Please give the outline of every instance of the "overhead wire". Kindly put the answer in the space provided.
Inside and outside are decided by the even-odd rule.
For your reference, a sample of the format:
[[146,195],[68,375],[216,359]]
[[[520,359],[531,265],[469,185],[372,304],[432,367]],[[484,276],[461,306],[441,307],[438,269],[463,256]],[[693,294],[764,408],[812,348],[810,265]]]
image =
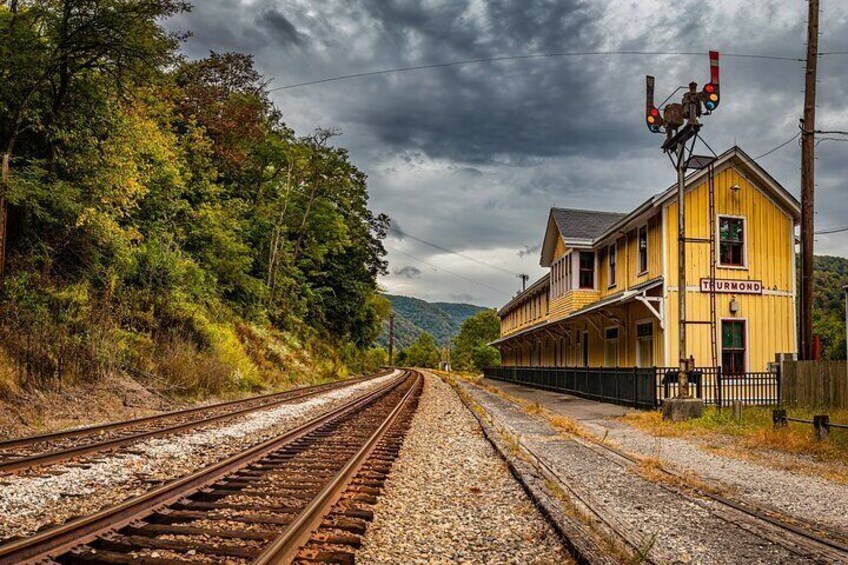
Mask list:
[[397,249],[387,245],[385,247],[391,251],[402,255],[438,270],[462,279],[466,281],[480,286],[507,296],[512,296],[512,293],[503,290],[470,278],[463,275],[434,264],[424,259]]
[[431,242],[425,240],[409,233],[399,228],[392,228],[400,240],[407,237],[423,244],[438,250],[461,257],[465,259],[473,262],[507,274],[514,275],[518,273],[502,267],[488,263],[474,257]]
[[[624,56],[628,55],[643,56],[706,56],[708,52],[672,52],[624,50],[614,51],[583,51],[536,53],[468,59],[429,64],[383,69],[329,77],[275,87],[268,90],[270,92],[286,90],[327,83],[360,78],[391,74],[396,74],[422,70],[444,68],[492,62],[527,60],[549,58],[561,58],[591,56]],[[739,53],[723,53],[722,57],[729,58],[771,60],[802,63],[805,59],[792,57]],[[835,52],[831,54],[842,54]]]

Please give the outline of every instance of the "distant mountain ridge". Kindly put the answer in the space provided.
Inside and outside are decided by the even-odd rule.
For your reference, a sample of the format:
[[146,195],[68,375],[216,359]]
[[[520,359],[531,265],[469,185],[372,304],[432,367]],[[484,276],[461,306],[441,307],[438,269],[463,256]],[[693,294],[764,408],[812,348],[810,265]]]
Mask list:
[[[463,303],[437,302],[432,303],[416,298],[397,295],[383,294],[391,302],[395,316],[395,347],[396,352],[409,346],[424,332],[430,333],[440,345],[447,345],[450,339],[458,333],[463,321],[472,315],[487,308]],[[378,342],[381,347],[388,347],[388,323],[386,322]]]

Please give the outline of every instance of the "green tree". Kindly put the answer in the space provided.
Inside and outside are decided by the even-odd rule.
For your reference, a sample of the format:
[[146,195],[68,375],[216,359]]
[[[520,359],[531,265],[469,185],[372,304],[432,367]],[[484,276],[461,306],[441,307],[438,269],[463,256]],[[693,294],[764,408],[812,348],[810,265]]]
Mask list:
[[492,309],[487,309],[476,313],[464,321],[457,336],[453,341],[454,345],[452,352],[452,364],[455,369],[468,371],[499,364],[499,355],[496,349],[486,346],[500,336],[500,321],[496,311]]
[[429,368],[434,368],[438,367],[441,357],[441,353],[433,336],[428,333],[423,332],[412,345],[405,349],[399,357],[398,364],[409,366]]

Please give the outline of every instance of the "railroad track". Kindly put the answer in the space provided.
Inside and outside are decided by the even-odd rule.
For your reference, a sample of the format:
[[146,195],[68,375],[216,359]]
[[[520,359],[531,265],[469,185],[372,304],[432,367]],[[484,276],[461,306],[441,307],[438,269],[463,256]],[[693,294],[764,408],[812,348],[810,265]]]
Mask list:
[[[659,465],[656,469],[674,482],[684,484],[682,488],[672,485],[662,485],[666,488],[692,498],[687,490],[691,490],[694,495],[709,500],[713,506],[708,508],[722,519],[740,526],[774,543],[782,546],[801,557],[810,558],[819,563],[848,563],[848,542],[844,532],[839,532],[818,524],[809,524],[748,502],[737,501],[703,488],[689,486],[687,478],[671,470]],[[637,468],[642,462],[638,457],[599,440],[585,437],[574,437],[576,441],[628,468]]]
[[14,439],[0,441],[0,475],[66,461],[83,456],[115,449],[142,440],[176,433],[227,420],[260,410],[269,409],[283,404],[313,396],[360,382],[370,377],[365,377],[337,382],[310,386],[287,391],[181,410],[157,415]]
[[260,564],[332,562],[349,563],[371,516],[369,506],[375,503],[414,413],[424,378],[417,372],[408,373],[297,428],[194,473],[161,486],[115,506],[19,540],[0,545],[0,565],[16,563],[61,564],[116,564],[183,565],[187,562]]
[[[835,563],[848,563],[848,545],[845,534],[818,524],[809,524],[747,502],[737,501],[706,489],[693,486],[684,476],[662,466],[651,466],[670,480],[658,483],[661,487],[704,507],[720,519],[735,525],[785,549],[808,562],[828,564]],[[550,468],[544,460],[522,442],[516,431],[496,424],[496,429],[514,438],[519,448],[547,478],[562,488],[585,513],[591,516],[592,521],[603,524],[603,528],[612,533],[633,550],[640,552],[645,548],[628,533],[624,523],[599,511],[595,506],[593,494],[562,481],[554,469]],[[627,469],[633,470],[638,473],[643,461],[637,457],[593,436],[579,436],[569,433],[568,437],[573,441]],[[663,561],[643,554],[641,563],[660,565]]]

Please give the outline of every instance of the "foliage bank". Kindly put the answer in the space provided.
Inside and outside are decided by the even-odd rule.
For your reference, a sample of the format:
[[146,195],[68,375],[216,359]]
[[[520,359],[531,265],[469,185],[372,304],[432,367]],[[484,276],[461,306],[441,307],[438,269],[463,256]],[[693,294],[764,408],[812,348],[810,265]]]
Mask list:
[[91,378],[125,364],[157,372],[187,390],[216,391],[256,387],[279,378],[311,357],[327,359],[320,371],[334,375],[375,363],[381,356],[370,349],[389,307],[377,293],[376,279],[385,269],[383,245],[389,218],[369,211],[366,176],[351,163],[347,151],[332,144],[337,131],[321,130],[301,138],[285,125],[249,55],[213,53],[203,60],[188,61],[177,53],[181,37],[163,30],[160,21],[189,8],[182,0],[20,0],[0,4],[0,152],[9,165],[8,180],[0,184],[0,228],[6,233],[0,308],[0,339],[23,384],[45,384],[64,377]]

